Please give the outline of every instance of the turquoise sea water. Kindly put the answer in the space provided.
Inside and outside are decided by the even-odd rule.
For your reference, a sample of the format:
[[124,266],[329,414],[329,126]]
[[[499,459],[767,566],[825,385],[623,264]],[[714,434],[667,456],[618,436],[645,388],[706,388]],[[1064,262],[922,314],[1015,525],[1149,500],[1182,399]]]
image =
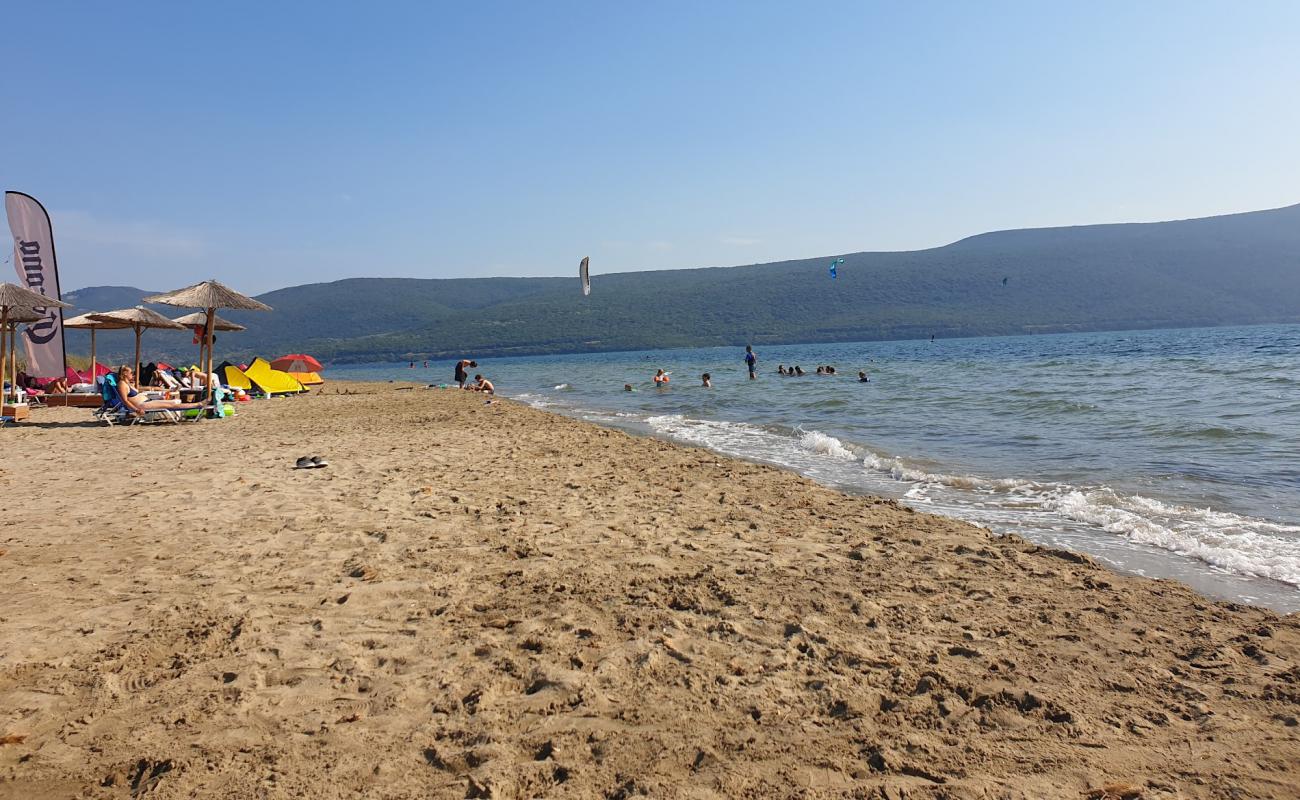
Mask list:
[[[747,381],[742,347],[478,360],[500,393],[549,410],[787,467],[844,490],[891,496],[920,509],[947,514],[1053,546],[1085,552],[1123,572],[1182,580],[1210,596],[1300,611],[1300,325],[1208,329],[759,347],[759,380]],[[451,382],[452,363],[341,365],[327,377]],[[777,364],[799,364],[811,374],[820,364],[834,364],[838,376],[778,376]],[[657,367],[673,371],[669,389],[655,389],[649,381]],[[712,373],[714,389],[699,386],[702,372]],[[857,371],[867,370],[871,382],[858,383]]]

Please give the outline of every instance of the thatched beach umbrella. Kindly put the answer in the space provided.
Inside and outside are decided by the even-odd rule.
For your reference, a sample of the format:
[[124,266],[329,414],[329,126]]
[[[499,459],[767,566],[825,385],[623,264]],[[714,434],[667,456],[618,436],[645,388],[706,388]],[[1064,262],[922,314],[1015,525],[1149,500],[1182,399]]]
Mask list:
[[64,321],[64,328],[86,329],[90,331],[91,356],[90,375],[90,383],[95,384],[97,375],[96,348],[96,331],[100,329],[127,329],[133,327],[127,322],[115,320],[100,320],[94,319],[95,313],[91,312]]
[[70,308],[70,304],[59,301],[21,286],[9,283],[0,283],[0,331],[5,331],[5,336],[0,336],[0,378],[8,373],[8,354],[12,346],[6,349],[5,344],[11,313],[20,309],[27,310],[43,308]]
[[141,339],[143,330],[151,328],[170,329],[184,329],[184,326],[174,322],[158,313],[143,307],[138,306],[133,308],[101,313],[88,314],[89,318],[98,322],[122,323],[135,331],[135,375],[138,382],[140,373]]
[[[247,330],[245,326],[224,319],[214,314],[213,319],[213,331],[234,332]],[[202,312],[195,312],[172,320],[188,327],[203,327],[206,323],[206,314]],[[206,336],[201,336],[198,363],[203,365],[206,343]]]
[[[214,280],[209,280],[186,288],[167,293],[144,298],[145,302],[158,303],[176,306],[201,308],[205,309],[205,324],[207,359],[205,374],[210,376],[212,367],[212,346],[213,324],[216,308],[225,308],[270,311],[271,307],[235,291]],[[211,380],[207,380],[208,388],[207,402],[211,402],[213,388]]]

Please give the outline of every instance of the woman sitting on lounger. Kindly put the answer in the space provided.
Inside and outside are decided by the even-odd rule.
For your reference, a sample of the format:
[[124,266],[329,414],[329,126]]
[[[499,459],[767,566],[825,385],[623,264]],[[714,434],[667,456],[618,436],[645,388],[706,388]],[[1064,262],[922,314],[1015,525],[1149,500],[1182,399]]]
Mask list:
[[203,408],[203,403],[183,403],[178,400],[144,400],[134,385],[134,372],[132,368],[124,366],[118,371],[117,385],[118,391],[123,404],[138,415],[151,411],[164,410],[181,410]]

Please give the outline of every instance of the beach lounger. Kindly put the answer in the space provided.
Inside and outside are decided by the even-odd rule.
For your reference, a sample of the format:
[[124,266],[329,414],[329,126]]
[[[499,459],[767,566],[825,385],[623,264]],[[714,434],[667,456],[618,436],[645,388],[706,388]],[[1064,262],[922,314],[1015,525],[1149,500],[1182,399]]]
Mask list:
[[[165,409],[155,409],[139,414],[125,405],[120,396],[116,375],[105,375],[101,382],[101,407],[92,414],[110,426],[119,424],[123,425],[146,424],[165,421],[175,423],[182,421],[183,417],[179,410]],[[195,419],[203,418],[201,413]]]

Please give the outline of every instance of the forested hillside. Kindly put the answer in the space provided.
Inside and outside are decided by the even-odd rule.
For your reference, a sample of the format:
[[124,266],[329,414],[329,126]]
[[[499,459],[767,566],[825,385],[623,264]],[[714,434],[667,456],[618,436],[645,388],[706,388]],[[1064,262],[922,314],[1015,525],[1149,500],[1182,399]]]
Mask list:
[[[250,327],[247,333],[223,334],[218,351],[231,357],[302,350],[335,362],[436,357],[465,353],[492,355],[712,345],[961,336],[1074,330],[1167,327],[1300,321],[1300,207],[1182,221],[1005,231],[980,235],[924,251],[846,253],[833,281],[826,270],[832,256],[751,266],[594,275],[592,296],[581,296],[576,275],[564,278],[406,279],[361,278],[286,288],[259,296],[276,311],[228,315]],[[128,306],[149,292],[125,287],[93,287],[68,294],[76,313]],[[183,357],[193,350],[187,335],[150,331],[151,352]],[[102,334],[102,346],[119,354],[130,351],[130,335]],[[84,334],[70,333],[69,352],[85,351]],[[159,308],[174,317],[184,310]]]

